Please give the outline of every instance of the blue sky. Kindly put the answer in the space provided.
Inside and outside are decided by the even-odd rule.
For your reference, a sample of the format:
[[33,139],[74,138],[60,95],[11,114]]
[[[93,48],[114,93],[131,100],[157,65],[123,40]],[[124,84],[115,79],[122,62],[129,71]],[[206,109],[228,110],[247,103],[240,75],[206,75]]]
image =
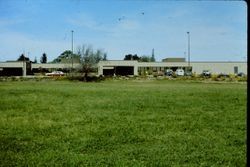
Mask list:
[[178,1],[154,0],[68,0],[0,0],[0,61],[15,60],[24,52],[33,61],[35,57],[39,60],[42,54],[46,53],[50,62],[66,50],[71,50],[71,30],[74,30],[74,49],[82,45],[91,45],[95,49],[101,49],[106,52],[109,60],[122,60],[126,54],[151,55],[153,47],[156,60],[160,62],[163,58],[172,57],[187,57],[188,42],[187,31],[190,31],[190,53],[191,61],[245,61],[247,57],[247,7],[245,1]]

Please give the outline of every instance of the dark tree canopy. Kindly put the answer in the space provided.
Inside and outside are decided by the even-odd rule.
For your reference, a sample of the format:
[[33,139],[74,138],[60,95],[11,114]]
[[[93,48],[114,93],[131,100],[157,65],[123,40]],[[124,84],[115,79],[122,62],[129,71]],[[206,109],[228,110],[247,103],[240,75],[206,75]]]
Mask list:
[[66,50],[62,53],[56,58],[51,62],[54,63],[68,63],[72,62],[72,58],[74,63],[79,63],[80,61],[80,56],[77,54],[72,54],[72,51],[68,50]]
[[72,55],[73,54],[71,50],[65,50],[64,52],[60,54],[59,59],[70,59]]
[[153,54],[150,59],[151,62],[155,62],[155,58]]
[[30,61],[30,59],[29,58],[24,56],[24,54],[21,54],[17,60],[18,61]]
[[131,55],[133,54],[127,54],[126,56],[125,54],[124,60],[136,60],[140,62],[155,62],[154,54],[153,53],[151,57],[149,56],[145,56],[145,55],[140,57],[138,56],[136,55],[138,54]]
[[33,62],[33,63],[37,63],[37,59],[36,56]]
[[104,53],[103,58],[104,61],[108,60],[107,59],[107,53]]
[[142,62],[151,62],[151,57],[147,56],[141,56],[139,61]]
[[46,53],[43,53],[40,60],[41,63],[47,63],[47,57]]
[[133,55],[131,54],[127,54],[126,56],[125,54],[124,60],[139,60],[141,58],[136,55],[138,54]]
[[151,60],[149,61],[154,62],[155,62],[154,50],[153,48],[152,53]]

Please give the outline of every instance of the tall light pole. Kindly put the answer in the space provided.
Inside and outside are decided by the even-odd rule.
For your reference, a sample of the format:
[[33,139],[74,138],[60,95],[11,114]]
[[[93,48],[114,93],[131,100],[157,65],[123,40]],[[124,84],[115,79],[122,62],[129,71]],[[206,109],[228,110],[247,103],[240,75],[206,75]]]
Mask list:
[[187,32],[188,38],[188,67],[190,71],[190,32]]
[[72,71],[73,69],[73,35],[74,31],[72,30],[71,29],[72,37],[72,46],[71,50],[72,52],[71,56],[72,62]]

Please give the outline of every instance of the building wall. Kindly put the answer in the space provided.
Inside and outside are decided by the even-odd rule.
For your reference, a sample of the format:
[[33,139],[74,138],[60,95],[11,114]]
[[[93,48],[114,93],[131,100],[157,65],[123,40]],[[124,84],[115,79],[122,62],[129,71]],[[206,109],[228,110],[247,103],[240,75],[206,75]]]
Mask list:
[[186,62],[137,62],[136,66],[137,65],[139,67],[184,67],[188,66],[188,63]]
[[0,62],[0,68],[18,68],[18,67],[22,68],[23,67],[25,63],[22,61],[14,61],[12,62]]
[[[146,67],[150,67],[154,68],[157,67],[156,69],[161,71],[166,68],[182,68],[184,69],[189,66],[187,62],[149,62],[127,61],[119,60],[117,61],[100,61],[97,66],[98,68],[98,75],[103,75],[103,69],[107,68],[118,67],[133,67],[133,73],[134,75],[138,75],[138,70],[142,68],[143,67],[148,68]],[[198,74],[202,73],[203,70],[208,70],[215,74],[223,73],[230,74],[234,74],[235,67],[239,68],[238,69],[238,73],[241,72],[247,74],[247,62],[190,62],[190,66],[192,67],[192,72],[194,72]],[[11,62],[0,62],[0,70],[2,70],[8,68],[21,68],[23,72],[22,75],[26,77],[27,68],[27,64],[21,61],[15,61]],[[68,68],[68,69],[72,68],[72,64],[66,63],[59,63],[49,64],[45,63],[47,64],[31,64],[31,69],[37,69],[41,68],[48,69],[63,69]],[[73,68],[80,68],[81,66],[80,64],[74,63],[73,64]]]
[[138,64],[138,61],[124,60],[111,60],[107,61],[100,61],[98,64],[98,66],[134,66]]
[[234,74],[234,67],[238,67],[238,73],[241,72],[247,74],[247,63],[245,62],[191,62],[190,64],[193,68],[193,72],[200,73],[202,73],[203,70],[207,70],[212,71],[210,72],[216,74],[223,73],[230,74]]
[[103,75],[103,70],[106,69],[116,67],[134,67],[134,75],[138,75],[138,61],[121,60],[112,60],[114,61],[110,60],[112,61],[100,61],[97,66],[98,66],[98,75]]
[[0,62],[0,65],[1,75],[7,76],[11,75],[10,76],[18,75],[17,76],[21,75],[26,76],[27,68],[26,69],[27,65],[27,62],[19,61],[13,61],[8,62]]
[[[72,64],[70,63],[44,63],[44,64],[42,63],[40,64],[32,64],[32,67],[30,68],[35,69],[33,68],[37,69],[41,68],[48,69],[55,69],[59,68],[57,69],[62,68],[60,69],[67,68],[72,68]],[[73,68],[77,68],[81,65],[79,63],[73,63]]]
[[[188,67],[188,63],[186,62],[147,62],[127,61],[100,61],[98,65],[98,75],[103,75],[103,69],[108,68],[110,68],[120,66],[133,66],[134,68],[134,75],[138,75],[138,69],[147,68],[147,67],[160,69],[161,70],[165,68],[173,68],[177,69],[178,68],[182,68],[184,69]],[[190,62],[190,66],[192,67],[192,72],[199,74],[201,74],[203,70],[209,70],[211,73],[216,74],[224,73],[229,74],[233,74],[235,73],[234,68],[237,67],[238,69],[238,73],[241,72],[247,74],[247,62]]]
[[161,60],[163,61],[161,62],[185,62],[186,61],[185,58],[166,58]]
[[[31,70],[32,72],[32,69],[41,69],[39,68],[46,69],[68,69],[72,68],[72,64],[70,63],[40,63],[42,64],[35,63],[37,64],[27,62],[19,61],[10,61],[8,62],[0,62],[0,67],[1,75],[5,75],[8,73],[11,75],[20,75],[20,72],[14,72],[18,70],[16,69],[21,69],[22,73],[21,75],[26,76],[27,73],[28,75]],[[73,63],[73,68],[80,68],[80,64],[78,63]]]

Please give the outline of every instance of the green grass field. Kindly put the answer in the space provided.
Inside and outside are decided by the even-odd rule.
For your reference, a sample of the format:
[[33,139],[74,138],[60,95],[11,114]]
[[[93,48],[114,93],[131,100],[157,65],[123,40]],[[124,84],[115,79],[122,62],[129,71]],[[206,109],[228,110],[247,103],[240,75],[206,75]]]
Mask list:
[[181,81],[106,81],[98,83],[90,83],[59,81],[24,81],[20,82],[0,82],[0,162],[1,166],[245,166],[246,162],[246,114],[247,88],[246,84],[232,83],[204,83]]

